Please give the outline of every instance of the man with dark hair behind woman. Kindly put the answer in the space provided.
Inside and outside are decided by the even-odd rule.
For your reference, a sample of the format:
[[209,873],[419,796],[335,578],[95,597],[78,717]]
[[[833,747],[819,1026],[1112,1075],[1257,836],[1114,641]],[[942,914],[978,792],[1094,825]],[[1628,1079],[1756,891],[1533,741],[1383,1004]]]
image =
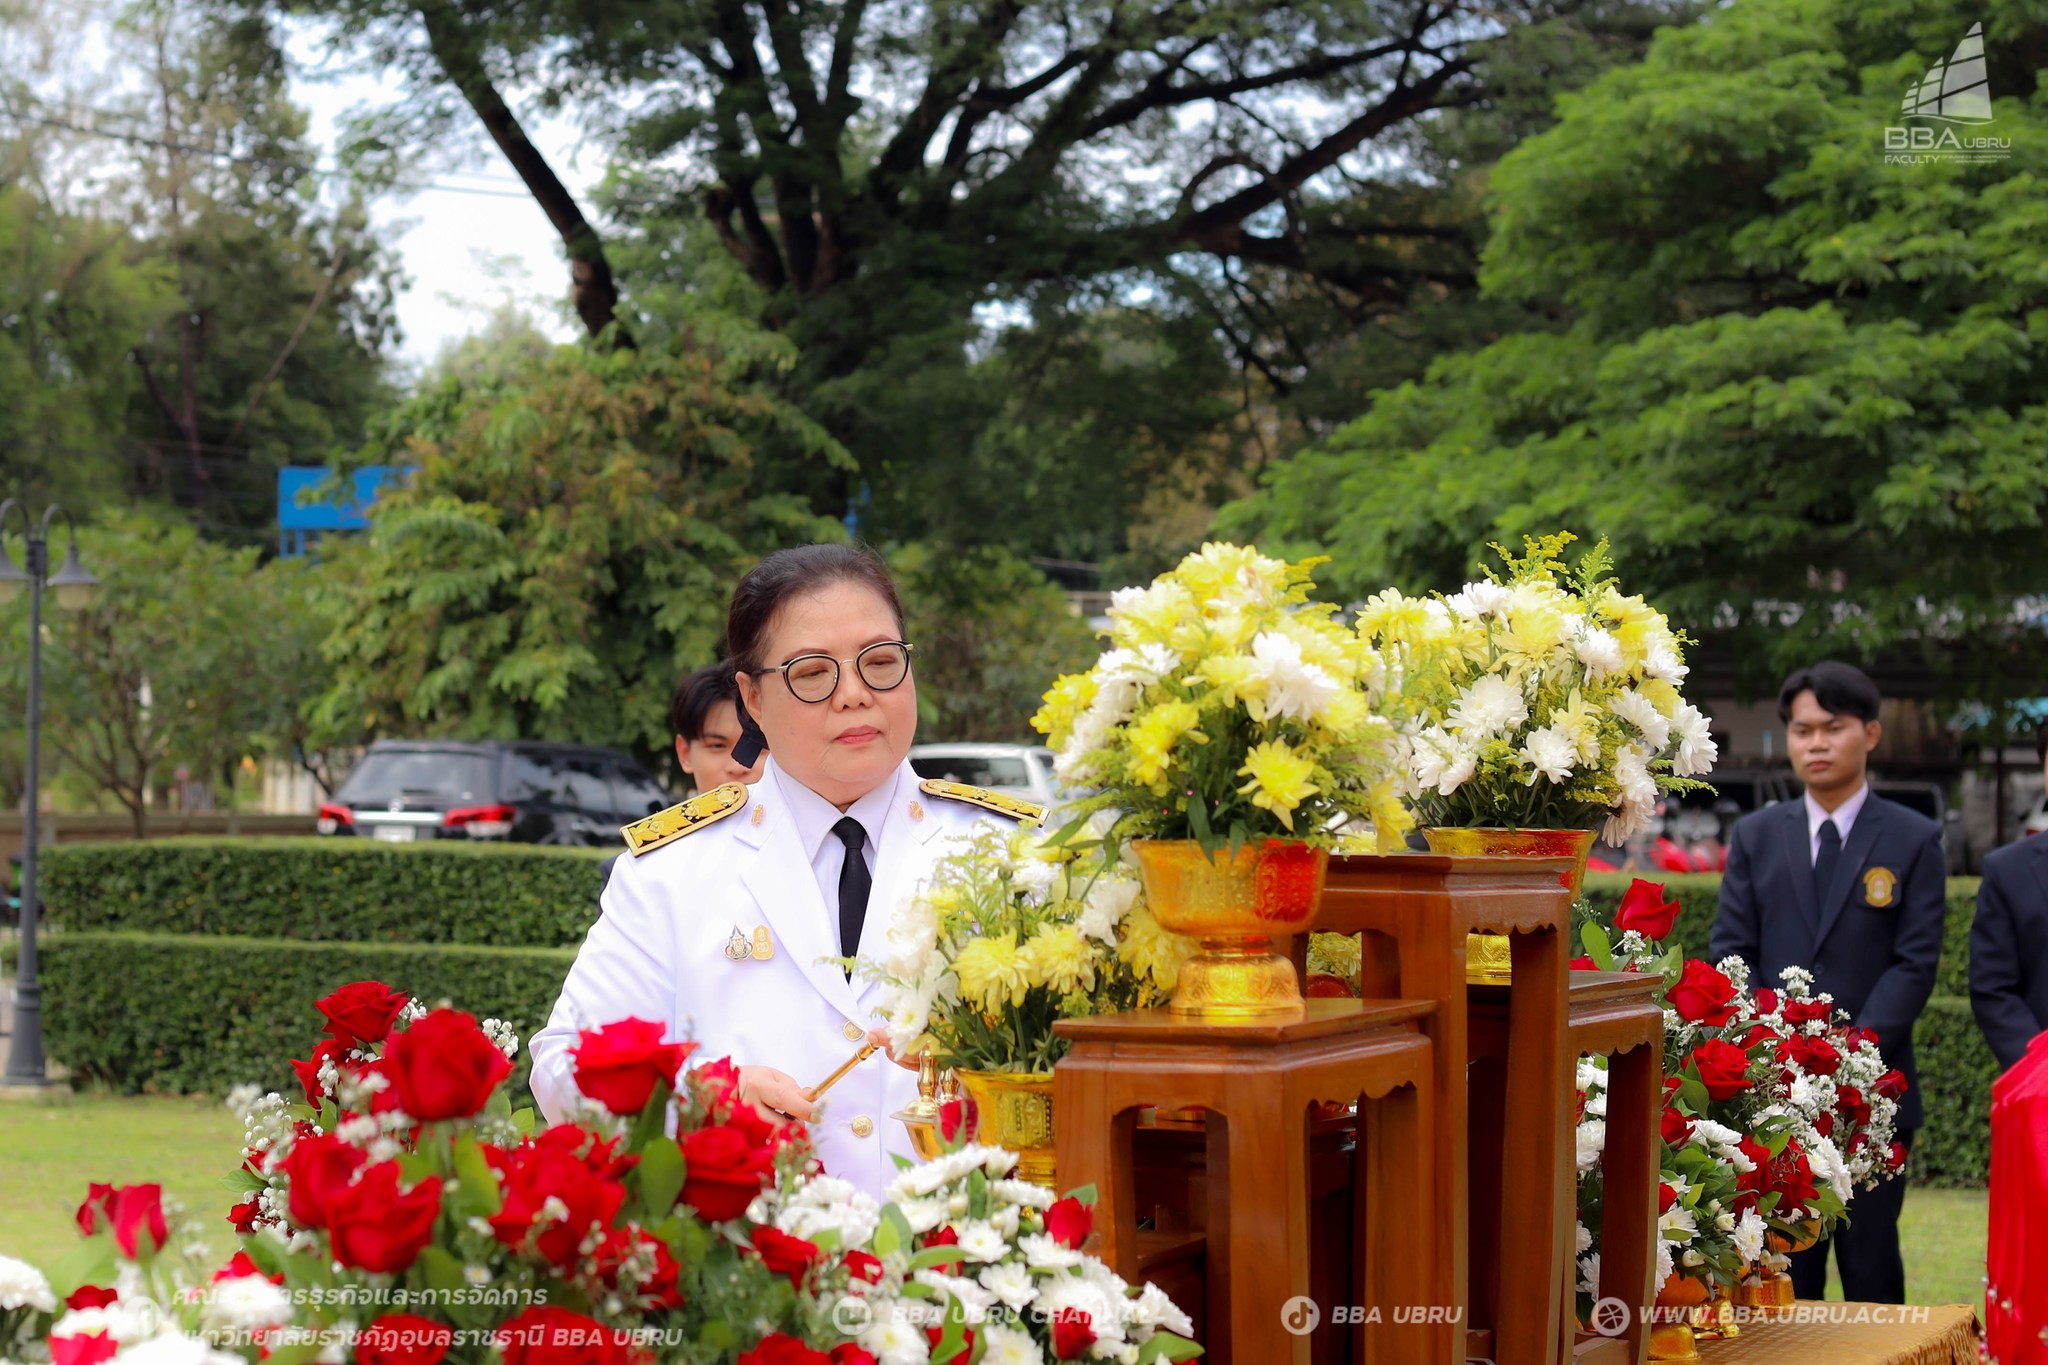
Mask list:
[[[2001,1070],[2009,1069],[2025,1055],[2032,1041],[2048,1028],[2048,835],[2036,835],[1999,849],[1985,858],[1971,935],[1969,976],[1973,1011]],[[2036,754],[2048,771],[2048,722],[2036,730]]]
[[[737,704],[739,695],[734,662],[729,659],[695,670],[678,682],[671,699],[668,716],[680,771],[691,779],[697,792],[706,792],[731,781],[752,784],[762,775],[762,757],[757,753],[744,763],[734,754],[743,733]],[[614,855],[603,863],[600,893],[608,883],[619,855]]]
[[[1711,962],[1733,955],[1748,963],[1754,988],[1777,987],[1786,968],[1804,968],[1856,1025],[1873,1030],[1888,1063],[1905,1074],[1910,1087],[1899,1103],[1898,1136],[1909,1147],[1924,1118],[1912,1049],[1912,1029],[1931,992],[1943,935],[1946,871],[1938,824],[1872,792],[1867,782],[1867,759],[1881,738],[1879,689],[1860,669],[1828,660],[1792,674],[1781,689],[1778,706],[1794,771],[1805,785],[1804,798],[1754,812],[1734,826],[1708,953]],[[1830,1248],[1834,1248],[1847,1300],[1880,1303],[1904,1302],[1904,1274],[1897,1229],[1905,1182],[1901,1176],[1856,1197],[1848,1221],[1832,1238],[1792,1257],[1791,1274],[1799,1299],[1823,1299]]]

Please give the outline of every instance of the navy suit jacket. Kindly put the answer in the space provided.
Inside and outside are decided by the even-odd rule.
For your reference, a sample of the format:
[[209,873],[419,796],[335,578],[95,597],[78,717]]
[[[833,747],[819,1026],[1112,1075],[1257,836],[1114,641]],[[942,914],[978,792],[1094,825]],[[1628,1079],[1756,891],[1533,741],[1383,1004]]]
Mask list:
[[1899,1105],[1898,1127],[1917,1130],[1924,1118],[1912,1048],[1912,1028],[1932,990],[1941,946],[1945,913],[1945,865],[1937,823],[1873,793],[1868,795],[1850,831],[1831,886],[1819,897],[1813,885],[1810,835],[1804,801],[1783,802],[1746,816],[1733,829],[1708,958],[1741,957],[1750,967],[1753,987],[1777,987],[1786,967],[1804,967],[1814,974],[1816,991],[1829,993],[1855,1024],[1875,1031],[1886,1062],[1904,1073],[1911,1086]]
[[2001,848],[1985,859],[1971,935],[1970,984],[1973,1011],[2001,1068],[2009,1068],[2025,1054],[2032,1039],[2048,1027],[2048,834]]

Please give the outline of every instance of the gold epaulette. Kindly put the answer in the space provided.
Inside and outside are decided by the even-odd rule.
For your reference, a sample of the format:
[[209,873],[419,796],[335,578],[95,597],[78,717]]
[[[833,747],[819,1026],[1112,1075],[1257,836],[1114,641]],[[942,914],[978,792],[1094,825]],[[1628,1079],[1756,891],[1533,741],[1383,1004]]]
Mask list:
[[622,827],[621,831],[629,852],[637,857],[711,824],[743,808],[748,803],[748,789],[743,783],[731,782]]
[[967,803],[1020,821],[1034,824],[1042,821],[1047,809],[1043,806],[1008,794],[983,789],[962,783],[937,779],[926,779],[920,783],[920,790],[930,796]]

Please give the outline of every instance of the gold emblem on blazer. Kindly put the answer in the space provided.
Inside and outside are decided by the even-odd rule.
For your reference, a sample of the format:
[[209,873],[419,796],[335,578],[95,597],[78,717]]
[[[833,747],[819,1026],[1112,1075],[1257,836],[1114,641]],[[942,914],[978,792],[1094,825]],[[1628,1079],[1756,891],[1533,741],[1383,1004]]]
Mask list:
[[966,803],[1022,822],[1037,823],[1042,821],[1046,808],[1036,803],[1003,793],[986,790],[966,784],[938,779],[926,779],[919,784],[920,791],[929,796]]
[[758,961],[767,961],[773,958],[774,948],[770,932],[764,924],[754,929],[750,950],[751,957]]
[[752,956],[752,944],[740,928],[736,925],[724,948],[724,953],[728,960],[736,963],[748,961]]
[[637,857],[665,845],[734,813],[748,804],[748,789],[744,784],[735,782],[723,785],[677,805],[622,827],[621,832],[630,853]]
[[1863,873],[1864,898],[1867,905],[1877,908],[1887,908],[1894,904],[1898,885],[1897,875],[1889,869],[1881,867],[1872,867]]

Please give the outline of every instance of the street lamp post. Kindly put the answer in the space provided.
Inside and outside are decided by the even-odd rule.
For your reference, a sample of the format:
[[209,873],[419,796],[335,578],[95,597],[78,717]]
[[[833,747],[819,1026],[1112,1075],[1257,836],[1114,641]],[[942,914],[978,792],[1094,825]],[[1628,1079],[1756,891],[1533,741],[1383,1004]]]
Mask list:
[[[0,1086],[39,1087],[47,1084],[42,1034],[37,952],[37,887],[41,618],[41,592],[46,583],[54,590],[60,607],[69,610],[85,606],[99,581],[79,564],[75,524],[69,512],[54,504],[47,506],[38,527],[24,503],[11,499],[0,503],[0,602],[10,601],[25,587],[30,599],[24,833],[19,941],[13,1032],[6,1070]],[[55,575],[49,574],[49,536],[53,518],[62,512],[69,532],[67,559]],[[25,568],[16,566],[6,550],[7,513],[20,510],[25,546]]]

